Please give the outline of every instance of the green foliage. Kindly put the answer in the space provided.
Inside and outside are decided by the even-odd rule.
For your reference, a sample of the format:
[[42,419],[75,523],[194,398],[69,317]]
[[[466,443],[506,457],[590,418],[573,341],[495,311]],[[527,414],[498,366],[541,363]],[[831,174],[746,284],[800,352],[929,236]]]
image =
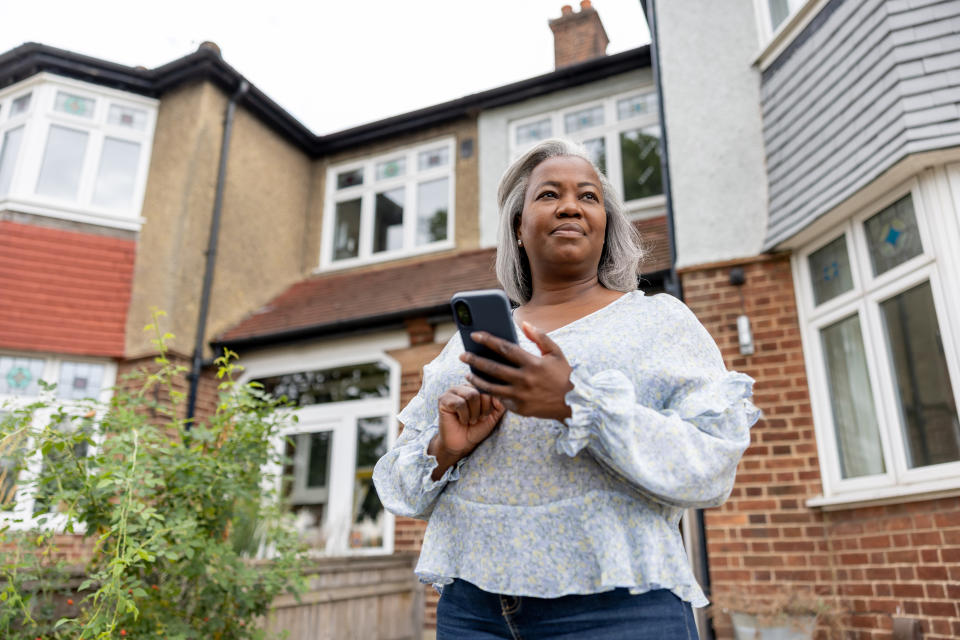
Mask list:
[[[32,483],[44,515],[40,516],[41,532],[17,532],[7,527],[0,534],[0,637],[13,639],[54,638],[87,639],[118,638],[263,638],[258,622],[278,594],[303,591],[301,564],[306,554],[272,484],[263,482],[262,467],[283,465],[275,444],[289,413],[254,384],[241,385],[233,381],[240,369],[231,351],[217,361],[220,393],[215,415],[190,425],[181,417],[184,398],[174,385],[186,372],[168,359],[164,344],[171,336],[159,330],[157,311],[149,327],[160,354],[153,371],[139,373],[118,386],[108,407],[93,402],[58,406],[49,390],[33,405],[11,411],[4,417],[0,455],[43,460],[42,469]],[[52,561],[59,554],[51,524],[65,532],[82,534],[94,548],[71,608],[64,609],[66,572],[62,562]]]

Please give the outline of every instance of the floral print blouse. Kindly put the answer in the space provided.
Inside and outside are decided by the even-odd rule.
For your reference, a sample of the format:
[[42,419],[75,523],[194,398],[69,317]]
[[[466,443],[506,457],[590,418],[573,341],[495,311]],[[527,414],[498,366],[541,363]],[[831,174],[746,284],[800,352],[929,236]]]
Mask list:
[[[494,433],[435,482],[430,477],[438,462],[425,449],[438,430],[438,397],[450,387],[462,383],[469,368],[457,358],[464,349],[459,335],[454,336],[434,361],[425,366],[422,388],[398,417],[405,427],[392,449],[377,463],[373,478],[381,501],[393,514],[429,520],[416,574],[439,588],[459,577],[493,593],[551,598],[569,594],[589,594],[625,586],[635,593],[664,588],[696,606],[709,604],[691,572],[678,525],[685,508],[720,506],[731,492],[738,462],[750,441],[749,430],[760,414],[751,402],[753,380],[744,374],[727,371],[715,342],[685,304],[666,294],[647,296],[636,290],[592,313],[549,333],[572,366],[573,389],[565,396],[573,415],[563,422],[506,413]],[[517,329],[521,347],[539,356],[539,349]]]

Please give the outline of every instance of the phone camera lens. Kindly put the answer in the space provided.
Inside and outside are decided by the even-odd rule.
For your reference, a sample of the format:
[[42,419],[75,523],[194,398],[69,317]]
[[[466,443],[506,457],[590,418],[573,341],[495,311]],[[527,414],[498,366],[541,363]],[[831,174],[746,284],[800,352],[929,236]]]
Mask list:
[[468,306],[464,301],[459,301],[454,304],[458,319],[462,325],[468,326],[472,325],[472,316]]

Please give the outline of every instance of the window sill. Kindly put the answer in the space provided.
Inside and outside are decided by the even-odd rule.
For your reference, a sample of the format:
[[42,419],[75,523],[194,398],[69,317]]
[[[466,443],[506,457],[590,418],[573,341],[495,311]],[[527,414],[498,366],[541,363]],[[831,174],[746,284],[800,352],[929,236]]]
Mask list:
[[95,211],[69,206],[57,206],[23,199],[7,198],[0,201],[0,211],[6,210],[95,225],[133,231],[139,231],[144,221],[142,217],[134,217]]
[[810,508],[817,508],[828,511],[920,501],[960,495],[960,476],[948,479],[926,482],[908,485],[899,485],[852,492],[827,497],[823,496],[817,496],[806,501],[805,505]]
[[431,244],[405,251],[388,252],[365,258],[353,258],[332,262],[325,262],[313,271],[316,274],[334,272],[352,268],[378,264],[454,249],[456,244],[449,240]]
[[754,63],[761,72],[765,70],[774,63],[777,59],[812,21],[816,16],[827,4],[829,0],[811,0],[793,14],[781,26],[772,36],[756,58]]
[[666,198],[662,195],[627,202],[624,206],[624,210],[629,220],[633,221],[650,219],[662,216],[666,214]]

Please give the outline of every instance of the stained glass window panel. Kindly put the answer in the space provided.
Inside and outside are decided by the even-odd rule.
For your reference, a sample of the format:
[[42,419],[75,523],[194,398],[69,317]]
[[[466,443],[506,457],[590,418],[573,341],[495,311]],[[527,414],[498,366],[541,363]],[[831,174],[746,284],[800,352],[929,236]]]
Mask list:
[[526,145],[548,138],[552,135],[552,127],[551,120],[548,118],[539,121],[518,126],[516,130],[516,141],[517,145]]
[[361,199],[356,199],[336,203],[334,230],[334,260],[338,260],[352,258],[358,256],[359,246],[361,207]]
[[88,133],[51,124],[36,190],[38,194],[68,199],[76,199],[88,137]]
[[376,180],[388,179],[405,175],[406,169],[405,165],[406,163],[405,158],[401,157],[387,161],[376,163]]
[[597,166],[601,173],[606,173],[606,155],[605,138],[601,137],[584,141],[583,144],[593,163]]
[[5,132],[0,149],[0,197],[5,196],[9,191],[16,164],[23,135],[24,127],[21,126]]
[[447,166],[449,163],[449,149],[446,147],[439,148],[425,151],[418,153],[418,170],[421,171],[438,167]]
[[105,368],[103,364],[65,361],[61,364],[57,390],[57,396],[64,399],[81,399],[98,397],[102,390]]
[[853,282],[845,236],[841,236],[809,255],[808,260],[812,283],[815,304],[819,305],[853,288]]
[[565,114],[564,119],[565,129],[566,133],[572,133],[580,130],[604,125],[604,113],[602,105],[597,105],[588,108]]
[[897,388],[897,398],[909,466],[913,468],[960,460],[960,423],[944,352],[940,329],[929,282],[925,282],[885,301],[880,306]]
[[0,356],[0,395],[27,396],[37,396],[41,390],[39,383],[44,371],[45,363],[44,359],[10,356]]
[[108,113],[108,124],[117,126],[130,128],[142,131],[146,128],[146,123],[147,115],[145,111],[114,104],[110,106]]
[[373,253],[403,249],[403,243],[404,187],[399,188],[376,194],[375,201]]
[[32,96],[32,93],[28,93],[13,100],[11,106],[10,116],[11,118],[17,115],[24,113],[29,110]]
[[284,397],[295,406],[301,407],[319,404],[389,397],[389,370],[383,363],[373,362],[356,365],[297,372],[262,378],[257,381],[264,386],[265,391],[277,398]]
[[650,128],[627,131],[620,134],[621,157],[623,172],[624,197],[626,201],[663,194],[658,131],[655,127]]
[[136,176],[139,164],[140,148],[139,143],[111,138],[105,138],[103,145],[93,199],[94,204],[113,209],[129,207],[132,203],[134,192]]
[[58,91],[55,98],[54,109],[61,112],[83,117],[88,118],[92,118],[94,110],[95,100],[61,91]]
[[637,116],[656,112],[656,93],[647,93],[628,97],[617,101],[617,108],[618,120],[623,120]]
[[417,207],[417,246],[447,239],[449,200],[449,178],[441,179],[418,184]]
[[842,478],[852,478],[884,473],[885,468],[860,323],[859,315],[853,315],[821,330],[823,354],[826,365],[829,390]]
[[341,172],[337,174],[337,190],[342,189],[364,184],[363,183],[363,171],[362,167],[357,169]]
[[874,276],[879,275],[908,260],[923,253],[922,246],[911,196],[908,195],[865,221],[864,224]]
[[374,465],[387,451],[387,434],[389,422],[388,417],[375,417],[373,418],[362,418],[357,421],[357,453],[353,503],[353,516],[349,543],[351,548],[378,547],[383,546],[383,534],[385,526],[385,514],[372,480]]

